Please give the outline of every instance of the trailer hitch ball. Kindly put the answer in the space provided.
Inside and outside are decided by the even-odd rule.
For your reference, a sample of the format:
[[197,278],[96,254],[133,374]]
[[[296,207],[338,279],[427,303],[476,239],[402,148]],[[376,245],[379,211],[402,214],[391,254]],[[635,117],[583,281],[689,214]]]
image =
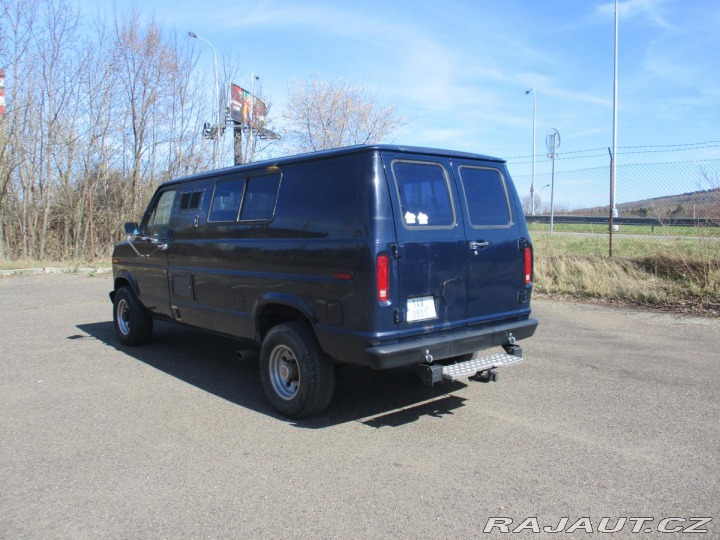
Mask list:
[[428,363],[432,363],[434,360],[433,356],[431,355],[429,350],[426,350],[425,353],[425,361]]

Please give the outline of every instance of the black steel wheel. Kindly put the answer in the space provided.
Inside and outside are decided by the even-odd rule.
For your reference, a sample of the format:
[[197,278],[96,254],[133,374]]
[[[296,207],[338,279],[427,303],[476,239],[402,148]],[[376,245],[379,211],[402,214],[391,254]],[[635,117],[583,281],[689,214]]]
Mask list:
[[122,344],[128,346],[134,346],[146,343],[150,340],[153,328],[153,320],[146,312],[132,290],[128,287],[120,287],[116,292],[114,298],[113,317],[115,329],[118,337]]

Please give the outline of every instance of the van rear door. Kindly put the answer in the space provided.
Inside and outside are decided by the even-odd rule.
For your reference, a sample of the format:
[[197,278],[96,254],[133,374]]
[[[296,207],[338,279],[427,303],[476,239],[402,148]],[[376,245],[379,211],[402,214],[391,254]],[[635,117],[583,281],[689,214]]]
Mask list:
[[400,337],[450,328],[463,325],[466,317],[467,252],[462,213],[460,209],[450,161],[445,157],[383,152],[383,159],[394,209],[397,244],[395,262],[398,268],[396,290],[390,294],[396,307],[396,319],[399,323]]
[[516,215],[516,194],[503,163],[489,161],[461,160],[453,159],[453,170],[457,183],[463,211],[463,220],[466,242],[467,272],[467,324],[475,324],[512,317],[529,312],[529,305],[523,296],[524,290],[525,249],[527,244],[520,235],[522,215]]
[[529,313],[528,304],[518,303],[523,289],[524,256],[514,202],[516,196],[502,162],[461,159],[431,155],[384,152],[383,157],[394,207],[397,244],[397,295],[392,295],[398,314],[400,337],[511,318]]

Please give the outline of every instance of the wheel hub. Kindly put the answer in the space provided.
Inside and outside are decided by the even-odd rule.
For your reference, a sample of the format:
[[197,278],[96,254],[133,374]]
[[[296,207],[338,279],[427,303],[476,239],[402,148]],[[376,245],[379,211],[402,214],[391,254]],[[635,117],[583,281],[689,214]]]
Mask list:
[[288,361],[285,357],[281,361],[279,368],[279,373],[280,377],[286,381],[290,381],[296,379],[298,375],[297,365],[292,360]]
[[125,299],[121,299],[118,303],[116,309],[118,326],[123,335],[127,335],[130,331],[130,324],[129,307]]
[[275,393],[284,400],[292,400],[297,394],[300,382],[300,375],[296,358],[293,352],[287,347],[283,345],[277,345],[270,355],[269,370],[270,379]]

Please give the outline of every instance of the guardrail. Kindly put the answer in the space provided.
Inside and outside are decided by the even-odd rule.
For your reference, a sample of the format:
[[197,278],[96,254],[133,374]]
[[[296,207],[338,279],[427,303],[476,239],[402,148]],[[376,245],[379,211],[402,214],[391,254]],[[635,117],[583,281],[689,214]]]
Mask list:
[[[664,219],[641,217],[617,217],[613,219],[614,224],[621,225],[627,225],[648,226],[654,228],[655,226],[688,227],[720,227],[720,219],[714,218],[668,218]],[[585,224],[605,224],[609,226],[609,217],[594,216],[554,215],[554,224],[564,223]],[[525,215],[527,223],[550,223],[550,215]]]

